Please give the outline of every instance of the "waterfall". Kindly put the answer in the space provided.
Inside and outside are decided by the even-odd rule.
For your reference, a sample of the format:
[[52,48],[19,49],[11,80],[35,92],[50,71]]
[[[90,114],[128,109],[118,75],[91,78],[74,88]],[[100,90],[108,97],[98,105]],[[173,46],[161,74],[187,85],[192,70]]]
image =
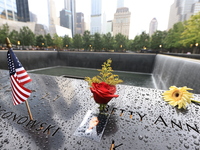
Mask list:
[[185,58],[173,56],[164,55],[158,54],[155,59],[155,62],[153,72],[153,77],[156,84],[156,87],[159,89],[168,90],[169,87],[175,85],[173,86],[181,87],[186,86],[193,89],[191,92],[198,94],[200,94],[200,60]]

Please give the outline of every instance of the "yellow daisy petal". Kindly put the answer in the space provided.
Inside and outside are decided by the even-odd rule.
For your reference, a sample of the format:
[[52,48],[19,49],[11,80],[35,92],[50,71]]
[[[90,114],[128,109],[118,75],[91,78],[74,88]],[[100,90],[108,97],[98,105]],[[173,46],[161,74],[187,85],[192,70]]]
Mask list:
[[166,92],[162,93],[163,99],[171,105],[174,106],[178,106],[178,109],[184,108],[185,109],[188,103],[189,104],[190,104],[192,100],[191,98],[193,98],[193,93],[188,92],[187,90],[194,90],[190,88],[188,88],[185,86],[181,88],[177,88],[176,86],[171,86],[170,88],[169,86],[169,91],[164,91]]

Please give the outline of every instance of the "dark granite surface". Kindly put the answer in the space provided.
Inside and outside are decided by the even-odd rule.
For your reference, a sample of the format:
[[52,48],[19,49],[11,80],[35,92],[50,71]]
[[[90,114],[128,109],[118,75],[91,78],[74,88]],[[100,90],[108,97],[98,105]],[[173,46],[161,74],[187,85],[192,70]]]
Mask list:
[[[200,124],[199,105],[193,103],[189,105],[186,110],[179,110],[167,104],[161,97],[162,90],[123,85],[117,85],[117,90],[118,98],[112,99],[109,103],[108,113],[111,113],[102,138],[100,142],[93,141],[73,135],[80,124],[87,111],[97,106],[93,99],[87,83],[83,80],[42,75],[29,74],[33,81],[25,86],[32,90],[31,96],[28,100],[34,120],[30,122],[25,103],[15,106],[12,103],[8,71],[0,70],[0,149],[5,149],[10,150],[14,149],[31,150],[105,150],[109,150],[113,139],[116,145],[122,144],[115,150],[126,150],[130,149],[139,150],[166,150],[170,149],[174,150],[195,149],[199,149],[200,145]],[[195,99],[200,100],[199,95],[195,93]]]

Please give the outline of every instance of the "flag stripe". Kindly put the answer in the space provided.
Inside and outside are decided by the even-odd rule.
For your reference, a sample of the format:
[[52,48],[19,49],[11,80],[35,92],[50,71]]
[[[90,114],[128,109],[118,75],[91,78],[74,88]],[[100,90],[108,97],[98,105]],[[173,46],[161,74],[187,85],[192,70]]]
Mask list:
[[24,101],[19,100],[18,97],[16,97],[13,87],[12,89],[12,93],[13,101],[14,105],[17,105],[23,102]]
[[19,104],[25,101],[26,100],[27,100],[30,95],[29,91],[30,92],[31,92],[30,90],[20,86],[15,80],[15,78],[11,77],[11,82],[12,92],[14,104],[15,105]]
[[30,78],[30,77],[24,69],[23,67],[16,69],[16,72],[20,83],[23,85],[32,81]]
[[7,52],[8,64],[10,75],[10,79],[12,92],[13,104],[16,105],[17,105],[27,100],[31,93],[31,90],[28,89],[24,87],[24,84],[28,83],[32,81],[30,77],[27,73],[26,71],[21,64],[18,59],[13,52],[12,49],[9,49],[8,54]]
[[11,83],[13,87],[14,88],[25,96],[25,97],[30,96],[31,91],[28,89],[24,87],[17,83],[14,77],[12,76],[11,75],[11,80],[12,82]]

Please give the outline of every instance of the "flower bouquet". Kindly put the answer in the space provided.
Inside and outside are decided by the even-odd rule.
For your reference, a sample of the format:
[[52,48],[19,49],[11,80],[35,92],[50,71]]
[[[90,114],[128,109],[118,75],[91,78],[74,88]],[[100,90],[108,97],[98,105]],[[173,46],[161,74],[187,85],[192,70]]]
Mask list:
[[89,77],[85,77],[85,81],[87,81],[90,87],[90,89],[93,94],[93,95],[95,102],[99,104],[99,108],[100,112],[104,111],[107,104],[113,97],[117,97],[120,95],[115,95],[116,89],[116,85],[124,81],[120,79],[119,80],[119,76],[112,73],[113,71],[111,65],[112,61],[113,60],[109,59],[107,61],[103,63],[102,68],[97,70],[100,71],[99,75],[95,76],[91,78]]

